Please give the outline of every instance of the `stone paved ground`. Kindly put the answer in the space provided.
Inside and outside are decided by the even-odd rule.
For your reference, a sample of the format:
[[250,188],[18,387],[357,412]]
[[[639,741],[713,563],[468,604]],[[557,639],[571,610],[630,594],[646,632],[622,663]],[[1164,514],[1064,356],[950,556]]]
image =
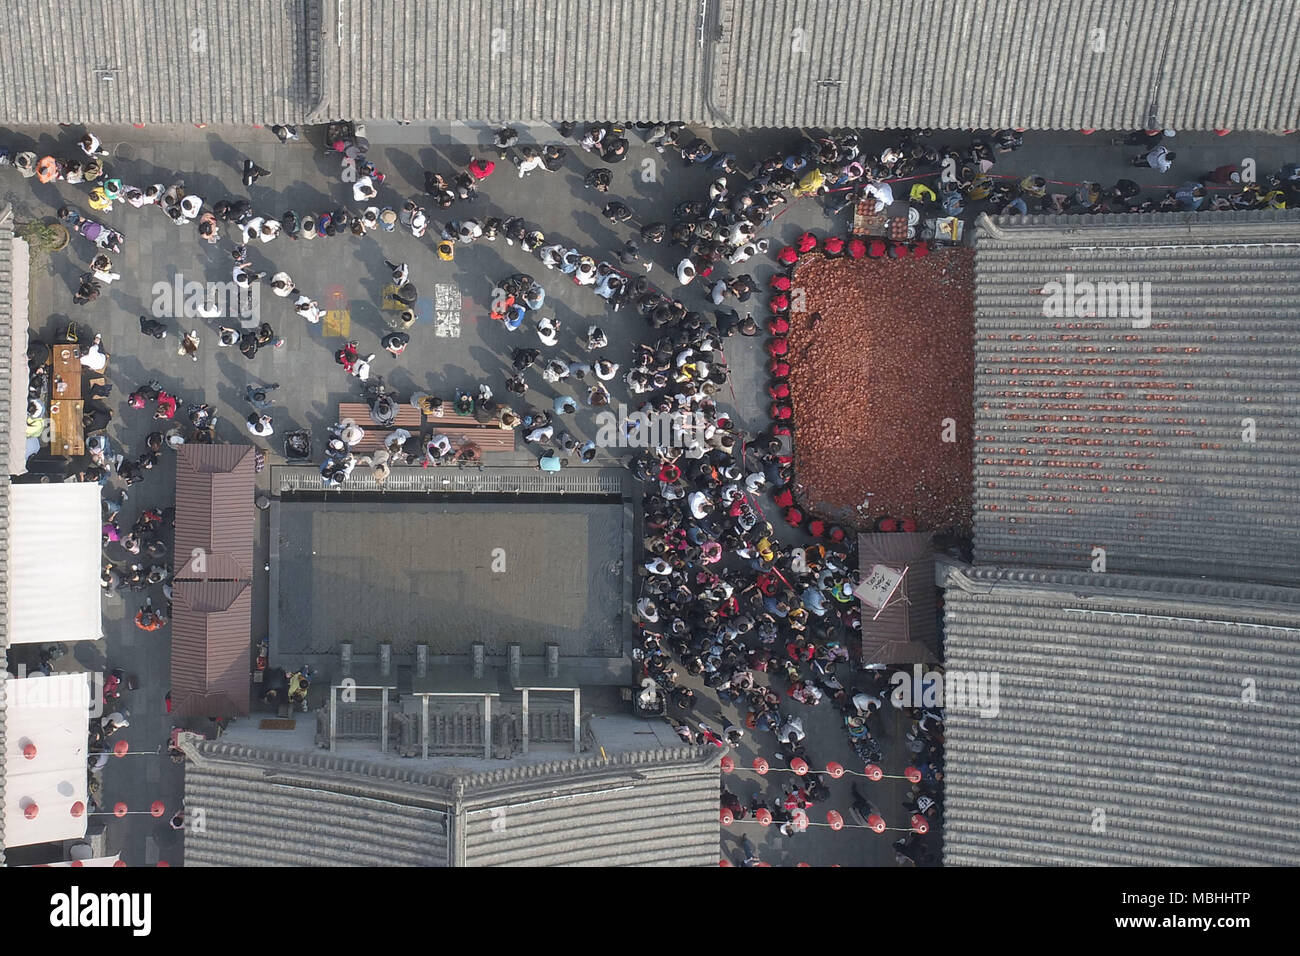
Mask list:
[[[265,312],[287,345],[247,361],[233,350],[215,349],[213,328],[201,328],[203,344],[197,364],[177,357],[174,332],[162,343],[138,334],[137,316],[149,308],[152,284],[175,276],[226,281],[230,275],[229,243],[208,247],[187,227],[176,227],[157,211],[121,206],[99,218],[127,234],[127,247],[115,264],[123,275],[90,310],[75,307],[70,298],[93,247],[79,238],[33,276],[31,316],[34,333],[51,336],[71,319],[103,334],[110,353],[112,440],[138,453],[151,424],[144,413],[125,410],[124,394],[153,376],[186,400],[208,401],[220,410],[219,440],[245,442],[243,388],[250,381],[280,382],[274,414],[277,433],[302,425],[319,432],[334,420],[337,402],[357,399],[355,384],[331,361],[341,339],[296,318],[287,303],[266,295]],[[444,307],[460,298],[460,334],[436,335],[432,315],[422,318],[400,360],[381,353],[375,369],[404,394],[421,387],[443,394],[487,380],[500,393],[511,347],[535,342],[523,329],[513,336],[485,317],[494,281],[525,269],[540,279],[548,293],[547,310],[562,322],[561,349],[572,355],[589,322],[599,322],[610,336],[609,356],[623,363],[648,332],[635,313],[608,314],[598,298],[540,267],[536,259],[500,241],[459,248],[455,263],[440,263],[432,253],[435,228],[422,242],[401,231],[363,240],[346,237],[295,243],[283,238],[253,250],[254,262],[271,272],[283,268],[318,299],[349,308],[350,328],[363,353],[380,350],[379,293],[387,278],[382,259],[407,260],[424,297],[444,284]],[[178,178],[209,202],[245,194],[265,212],[326,210],[350,201],[350,190],[337,179],[337,163],[308,143],[281,146],[266,130],[245,128],[105,128],[95,130],[116,157],[110,169],[130,184],[170,183]],[[569,142],[571,157],[561,173],[536,172],[523,181],[504,163],[487,183],[472,216],[519,214],[551,236],[599,254],[635,234],[633,225],[657,219],[670,222],[674,203],[702,195],[713,173],[688,168],[641,145],[634,133],[630,159],[613,168],[612,193],[634,208],[635,222],[612,228],[598,214],[603,200],[582,186],[582,176],[594,162]],[[1296,158],[1293,139],[1193,134],[1177,137],[1178,165],[1166,175],[1127,166],[1128,148],[1111,145],[1106,134],[1029,134],[1023,150],[1003,160],[995,171],[1064,181],[1130,179],[1167,188],[1225,162],[1254,157],[1262,173]],[[121,665],[141,676],[127,736],[138,750],[164,744],[171,722],[163,707],[169,670],[166,630],[146,636],[129,623],[140,601],[130,596],[106,599],[103,643],[75,651],[84,666]],[[427,128],[370,123],[371,158],[390,175],[381,198],[390,206],[420,192],[422,167],[453,173],[491,138],[488,127]],[[751,827],[762,856],[776,864],[890,864],[889,838],[823,828],[789,840]],[[105,773],[106,798],[141,807],[157,797],[174,807],[182,793],[180,769],[162,758],[140,757],[114,761]],[[180,836],[147,816],[112,823],[107,842],[132,865],[182,861]],[[733,339],[729,352],[733,373],[733,416],[754,432],[764,427],[763,357],[756,341]],[[41,185],[0,169],[0,194],[25,218],[50,215],[62,202],[74,201],[86,213],[85,187]],[[855,766],[833,708],[823,705],[804,714],[814,757]],[[702,134],[746,163],[795,138],[791,132],[719,130]],[[174,479],[173,462],[169,460],[135,487],[123,516],[128,525],[145,505],[167,505]],[[769,230],[777,243],[832,225],[814,204],[792,206]],[[0,141],[13,147],[69,153],[72,130],[0,129]],[[889,781],[869,786],[891,823],[900,822],[903,787]],[[883,739],[890,771],[905,765],[901,728],[887,727]],[[760,785],[771,796],[780,780],[747,774],[728,781],[744,800]],[[267,578],[257,577],[254,593],[254,638],[266,633]],[[249,191],[239,185],[240,163],[247,156],[274,172]],[[521,126],[521,142],[561,142],[553,127]],[[663,283],[677,257],[663,249],[651,278]],[[851,801],[846,779],[835,785],[831,806],[845,811]],[[528,394],[537,405],[557,394],[542,382]],[[258,530],[258,566],[267,554],[265,519]],[[733,851],[741,831],[737,827],[722,836],[723,851]],[[762,285],[773,270],[770,261],[750,270]],[[749,737],[736,757],[743,768],[754,756]],[[867,148],[880,148],[893,138],[883,133],[866,138]],[[685,297],[692,307],[704,307],[701,289]],[[965,135],[936,136],[936,141],[963,144]],[[280,435],[264,446],[275,463]],[[837,219],[836,230],[846,229],[847,211]],[[270,468],[258,477],[265,489]]]

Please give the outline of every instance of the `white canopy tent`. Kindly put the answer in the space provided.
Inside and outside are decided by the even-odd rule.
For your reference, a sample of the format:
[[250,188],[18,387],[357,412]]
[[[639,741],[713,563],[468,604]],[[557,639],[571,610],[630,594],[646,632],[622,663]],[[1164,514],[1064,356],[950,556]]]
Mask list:
[[101,636],[101,601],[100,568],[102,518],[99,486],[94,483],[15,484],[10,487],[8,554],[9,644],[23,644],[98,640]]
[[[91,691],[90,674],[82,673],[7,679],[5,686],[6,705],[4,751],[4,846],[9,848],[85,837],[87,826],[87,746]],[[74,816],[74,806],[79,803],[81,812]]]

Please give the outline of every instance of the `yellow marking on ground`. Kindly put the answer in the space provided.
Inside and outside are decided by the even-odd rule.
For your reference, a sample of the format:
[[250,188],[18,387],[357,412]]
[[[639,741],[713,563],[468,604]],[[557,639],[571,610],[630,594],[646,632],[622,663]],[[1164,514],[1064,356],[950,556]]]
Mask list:
[[346,339],[350,337],[350,310],[346,309],[325,311],[322,321],[322,335],[326,337],[341,337]]

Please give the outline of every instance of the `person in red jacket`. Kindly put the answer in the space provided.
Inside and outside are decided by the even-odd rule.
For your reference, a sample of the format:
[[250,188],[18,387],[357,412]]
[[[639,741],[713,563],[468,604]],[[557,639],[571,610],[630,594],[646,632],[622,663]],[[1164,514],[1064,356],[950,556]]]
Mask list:
[[798,239],[796,243],[796,247],[801,254],[809,253],[815,250],[817,246],[817,239],[815,235],[810,232],[804,232]]
[[799,253],[794,247],[788,246],[778,252],[777,259],[780,264],[789,267],[797,263],[799,259]]
[[156,410],[154,416],[155,420],[169,420],[174,418],[177,408],[177,398],[162,390],[158,396],[156,402]]
[[774,316],[768,324],[769,332],[774,335],[782,336],[788,333],[790,325],[789,320],[782,316]]
[[770,355],[774,357],[783,356],[788,352],[788,340],[783,337],[778,337],[770,340],[767,345],[767,349]]
[[823,245],[824,254],[829,258],[837,258],[843,255],[845,250],[845,241],[839,237],[832,236],[827,238]]
[[848,255],[853,260],[860,260],[867,252],[867,245],[860,239],[855,238],[848,243]]
[[475,158],[470,161],[468,168],[471,175],[478,181],[483,181],[491,175],[495,168],[495,162],[488,159]]
[[788,382],[779,382],[769,386],[769,394],[774,399],[783,400],[790,398],[790,388]]
[[775,273],[770,281],[771,287],[778,291],[788,291],[791,287],[791,280],[789,276],[783,273]]
[[792,507],[794,503],[794,498],[790,489],[787,487],[781,489],[774,494],[774,500],[777,505],[784,509]]

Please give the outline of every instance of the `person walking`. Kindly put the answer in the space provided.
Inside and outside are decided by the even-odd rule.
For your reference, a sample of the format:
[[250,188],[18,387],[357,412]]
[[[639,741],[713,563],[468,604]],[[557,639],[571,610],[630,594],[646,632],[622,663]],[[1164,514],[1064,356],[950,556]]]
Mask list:
[[139,316],[140,330],[142,334],[149,335],[157,339],[161,339],[165,338],[167,334],[167,330],[166,325],[162,322],[142,315]]
[[1153,168],[1161,172],[1168,172],[1172,165],[1176,155],[1163,145],[1157,145],[1148,152],[1130,160],[1132,166]]
[[259,179],[271,175],[270,171],[257,165],[250,159],[246,159],[243,164],[242,179],[244,187],[250,187]]
[[251,434],[257,437],[269,437],[273,432],[273,419],[268,415],[255,412],[249,415],[246,421],[246,427]]
[[178,355],[189,358],[193,361],[197,362],[200,343],[199,336],[197,330],[190,330],[183,335],[178,347]]
[[265,385],[246,384],[245,398],[254,408],[260,411],[267,409],[273,404],[273,400],[270,396],[270,392],[280,387],[277,382]]

